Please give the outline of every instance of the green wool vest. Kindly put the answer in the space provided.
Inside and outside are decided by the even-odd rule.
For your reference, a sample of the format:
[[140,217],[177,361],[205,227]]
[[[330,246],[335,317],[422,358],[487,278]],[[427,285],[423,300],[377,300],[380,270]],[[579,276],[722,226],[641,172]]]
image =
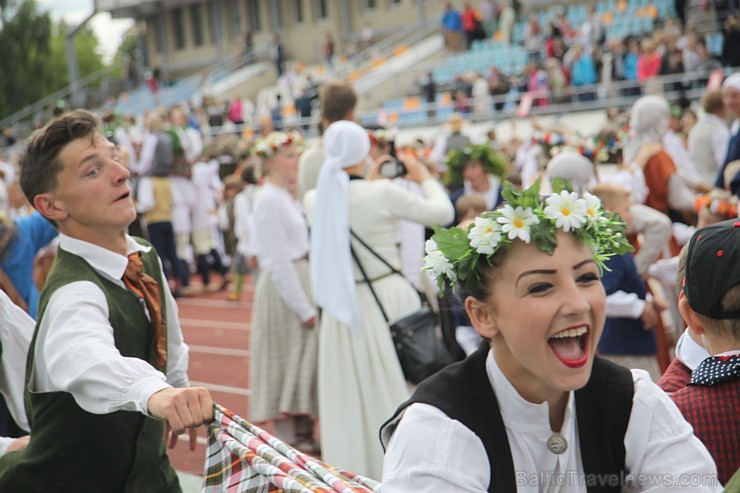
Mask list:
[[[0,490],[4,493],[78,493],[83,492],[160,493],[181,492],[177,477],[167,458],[163,437],[164,423],[136,412],[122,411],[101,415],[88,413],[78,406],[71,394],[65,392],[33,393],[28,391],[34,359],[37,329],[29,350],[26,379],[26,406],[33,438],[25,451],[8,454],[0,461]],[[59,288],[74,281],[90,281],[99,287],[106,296],[116,347],[123,356],[145,360],[154,366],[152,332],[142,301],[126,289],[102,277],[81,257],[68,253],[60,248],[39,301],[39,321],[43,318],[49,298]],[[163,282],[156,253],[153,249],[142,255],[144,271],[160,283],[160,290]],[[137,239],[143,245],[149,244]]]

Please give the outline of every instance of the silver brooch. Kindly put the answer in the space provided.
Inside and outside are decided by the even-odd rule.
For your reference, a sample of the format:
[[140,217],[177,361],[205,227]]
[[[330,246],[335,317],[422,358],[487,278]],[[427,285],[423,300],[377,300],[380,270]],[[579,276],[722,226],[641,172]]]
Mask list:
[[562,435],[558,434],[554,434],[549,438],[547,442],[547,446],[550,451],[555,454],[561,454],[567,450],[567,441]]

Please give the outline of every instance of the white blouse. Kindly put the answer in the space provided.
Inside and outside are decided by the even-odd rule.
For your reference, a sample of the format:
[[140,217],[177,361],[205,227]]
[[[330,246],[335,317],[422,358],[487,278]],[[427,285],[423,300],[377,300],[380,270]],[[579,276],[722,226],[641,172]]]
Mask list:
[[301,283],[293,262],[306,257],[309,249],[308,229],[300,202],[294,199],[288,191],[267,181],[258,193],[255,200],[253,217],[254,247],[256,256],[260,266],[269,272],[281,298],[296,315],[304,322],[315,316],[316,311]]
[[[167,286],[164,290],[167,319],[167,347],[168,359],[166,376],[142,359],[122,356],[115,345],[112,326],[109,321],[109,308],[104,293],[90,281],[75,281],[59,288],[51,296],[38,328],[33,374],[29,385],[32,392],[70,392],[81,409],[94,414],[106,414],[121,410],[139,412],[148,416],[148,401],[152,394],[167,387],[188,387],[188,348],[185,344],[179,323],[177,306]],[[67,252],[83,257],[101,275],[125,289],[122,278],[128,262],[126,257],[93,244],[61,234],[59,247]],[[127,253],[150,250],[127,236]]]
[[[28,431],[29,427],[24,405],[24,394],[26,359],[28,350],[34,331],[35,321],[24,311],[13,303],[4,292],[0,290],[0,342],[2,346],[2,356],[0,360],[0,392],[5,399],[11,415],[17,424],[23,429]],[[15,438],[0,437],[0,457],[4,454]]]
[[[488,457],[481,441],[473,432],[435,407],[424,404],[413,404],[406,411],[390,441],[384,463],[383,483],[385,493],[487,492],[490,479],[490,469]],[[641,370],[631,370],[635,384],[632,410],[624,441],[626,452],[626,470],[638,481],[634,488],[626,488],[622,491],[669,492],[687,491],[687,485],[694,492],[721,491],[714,462],[705,447],[693,434],[693,430],[667,395],[651,381],[649,375]],[[518,492],[585,493],[586,489],[577,432],[575,402],[571,391],[561,432],[569,446],[563,454],[552,454],[545,445],[553,433],[549,426],[548,403],[534,404],[523,399],[499,369],[491,350],[486,361],[486,368],[490,382],[497,396],[511,450]]]

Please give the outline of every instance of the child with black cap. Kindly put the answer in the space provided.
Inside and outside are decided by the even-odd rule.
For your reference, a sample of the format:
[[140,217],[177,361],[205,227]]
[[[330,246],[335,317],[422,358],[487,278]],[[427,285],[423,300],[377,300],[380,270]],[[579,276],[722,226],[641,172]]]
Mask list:
[[682,292],[679,296],[679,310],[692,331],[701,339],[710,356],[699,363],[692,373],[688,385],[670,395],[688,422],[694,427],[695,434],[704,443],[716,462],[720,482],[725,484],[740,467],[740,360],[740,220],[735,219],[714,224],[697,231],[681,254],[681,263],[685,263],[685,274]]

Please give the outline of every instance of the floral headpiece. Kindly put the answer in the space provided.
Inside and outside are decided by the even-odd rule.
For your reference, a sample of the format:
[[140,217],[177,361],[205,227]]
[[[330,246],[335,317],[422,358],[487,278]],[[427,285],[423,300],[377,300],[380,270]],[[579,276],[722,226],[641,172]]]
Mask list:
[[556,233],[558,229],[575,234],[578,239],[592,249],[595,260],[600,269],[605,269],[605,260],[614,255],[621,254],[634,250],[625,237],[625,224],[620,217],[603,210],[600,199],[586,192],[581,199],[568,189],[562,180],[555,179],[552,184],[554,193],[544,199],[539,196],[539,181],[526,190],[518,190],[510,182],[505,182],[502,194],[507,203],[496,210],[482,213],[466,231],[459,228],[437,229],[432,238],[425,243],[426,255],[423,269],[431,272],[441,287],[446,279],[473,289],[482,279],[481,268],[488,261],[502,248],[509,248],[517,238],[527,244],[534,242],[539,249],[552,255],[557,245]]
[[254,149],[254,153],[262,159],[267,159],[271,157],[280,149],[289,145],[294,144],[298,146],[302,146],[303,140],[300,134],[296,131],[292,131],[288,132],[275,132],[271,133],[266,137],[256,142]]
[[449,152],[446,159],[447,171],[445,177],[445,184],[454,184],[463,182],[463,169],[465,165],[470,162],[477,161],[481,163],[487,174],[492,174],[500,178],[504,177],[508,170],[508,164],[505,158],[498,153],[488,144],[480,144],[476,145],[467,145],[460,149]]
[[735,196],[727,194],[718,195],[713,193],[697,196],[695,200],[695,210],[698,214],[701,210],[706,209],[713,214],[728,219],[732,219],[738,217],[738,198]]
[[565,136],[557,132],[547,132],[535,131],[532,136],[532,141],[537,144],[551,146],[561,146],[565,144],[566,140]]
[[383,146],[387,144],[394,139],[391,133],[388,129],[382,128],[374,130],[368,130],[368,134],[372,145]]

